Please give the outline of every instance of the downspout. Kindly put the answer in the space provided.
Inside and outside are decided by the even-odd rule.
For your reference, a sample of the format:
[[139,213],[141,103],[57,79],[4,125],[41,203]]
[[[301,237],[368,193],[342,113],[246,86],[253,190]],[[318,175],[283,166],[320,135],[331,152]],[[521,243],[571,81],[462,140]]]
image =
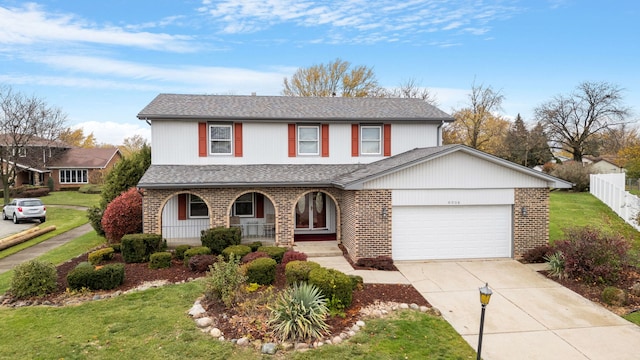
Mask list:
[[442,126],[446,123],[444,122],[446,121],[442,120],[440,125],[438,125],[437,130],[437,146],[442,146]]

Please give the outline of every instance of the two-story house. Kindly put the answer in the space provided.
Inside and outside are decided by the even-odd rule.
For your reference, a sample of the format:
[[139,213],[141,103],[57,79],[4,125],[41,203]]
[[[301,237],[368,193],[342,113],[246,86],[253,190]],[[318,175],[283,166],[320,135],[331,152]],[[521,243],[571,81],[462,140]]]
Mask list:
[[292,245],[301,240],[329,240],[342,242],[352,259],[385,255],[397,260],[459,258],[514,257],[548,241],[548,203],[550,187],[567,188],[569,183],[461,145],[441,146],[442,126],[455,119],[420,99],[194,95],[160,94],[137,115],[151,126],[152,164],[137,186],[144,190],[143,204],[144,232],[162,234],[170,245],[186,241],[197,243],[202,229],[218,226],[241,226],[245,239],[272,239],[278,245]]

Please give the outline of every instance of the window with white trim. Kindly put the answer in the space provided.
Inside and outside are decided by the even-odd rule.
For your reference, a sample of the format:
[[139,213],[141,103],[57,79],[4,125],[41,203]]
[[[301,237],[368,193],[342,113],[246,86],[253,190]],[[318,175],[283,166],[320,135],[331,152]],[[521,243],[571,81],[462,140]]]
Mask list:
[[208,218],[208,208],[205,202],[199,197],[190,193],[189,200],[189,204],[188,208],[190,213],[188,214],[189,218]]
[[237,198],[233,205],[233,215],[241,217],[254,217],[254,198],[253,193],[246,193]]
[[319,155],[319,132],[320,126],[298,126],[298,155]]
[[362,155],[380,155],[382,147],[382,126],[361,126],[361,142],[360,147]]
[[232,155],[232,126],[230,125],[211,124],[209,127],[210,154],[215,155]]
[[59,172],[59,184],[88,184],[88,169],[61,169]]

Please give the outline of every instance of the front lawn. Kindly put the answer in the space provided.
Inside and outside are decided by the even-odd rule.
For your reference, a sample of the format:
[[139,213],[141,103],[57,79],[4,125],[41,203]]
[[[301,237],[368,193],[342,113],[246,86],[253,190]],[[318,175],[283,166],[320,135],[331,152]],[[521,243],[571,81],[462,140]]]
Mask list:
[[59,191],[55,192],[50,192],[49,195],[40,198],[45,205],[62,205],[75,206],[90,207],[99,204],[100,198],[100,194],[89,194],[81,193],[77,191]]

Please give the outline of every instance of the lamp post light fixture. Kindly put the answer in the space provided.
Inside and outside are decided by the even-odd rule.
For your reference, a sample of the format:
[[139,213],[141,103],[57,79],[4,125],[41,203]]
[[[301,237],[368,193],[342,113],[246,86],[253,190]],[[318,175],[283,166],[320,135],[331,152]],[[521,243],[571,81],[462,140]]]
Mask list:
[[483,333],[484,322],[485,314],[485,310],[490,300],[492,294],[492,290],[488,286],[486,282],[484,287],[479,288],[480,295],[481,309],[481,316],[479,334],[479,339],[477,353],[477,360],[481,360],[481,353]]

